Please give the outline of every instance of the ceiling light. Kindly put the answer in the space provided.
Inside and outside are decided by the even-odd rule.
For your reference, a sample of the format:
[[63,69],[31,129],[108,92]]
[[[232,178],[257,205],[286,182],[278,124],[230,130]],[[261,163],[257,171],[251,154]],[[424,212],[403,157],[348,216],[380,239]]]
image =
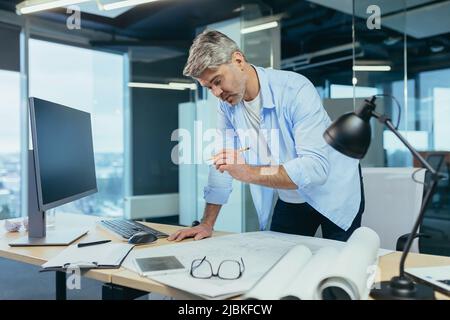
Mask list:
[[169,85],[175,88],[175,87],[185,89],[195,90],[197,89],[197,85],[194,83],[184,83],[170,82]]
[[391,46],[396,44],[401,40],[403,39],[400,37],[388,37],[387,39],[383,40],[384,44],[389,45],[387,46]]
[[269,22],[253,26],[244,28],[241,31],[242,34],[246,34],[255,32],[263,30],[268,29],[274,28],[278,26],[278,22],[276,21],[273,21]]
[[353,71],[391,71],[391,66],[385,65],[354,65],[353,67]]
[[246,6],[242,5],[241,6],[236,8],[232,10],[234,13],[237,13],[242,11],[246,8],[244,7]]
[[112,3],[104,4],[100,7],[104,10],[112,10],[125,7],[138,5],[152,2],[157,1],[159,0],[123,0],[121,1],[114,2]]
[[443,45],[434,45],[430,46],[430,51],[434,53],[437,53],[441,52],[445,49]]
[[77,4],[90,1],[92,0],[27,0],[29,1],[24,1],[20,3],[16,6],[16,10],[18,14],[27,14],[40,11],[52,9],[60,7],[68,6]]
[[131,82],[127,85],[130,87],[135,88],[160,89],[179,90],[184,90],[188,89],[192,90],[196,90],[197,86],[193,83],[186,83],[170,82],[169,84],[153,83],[148,83]]

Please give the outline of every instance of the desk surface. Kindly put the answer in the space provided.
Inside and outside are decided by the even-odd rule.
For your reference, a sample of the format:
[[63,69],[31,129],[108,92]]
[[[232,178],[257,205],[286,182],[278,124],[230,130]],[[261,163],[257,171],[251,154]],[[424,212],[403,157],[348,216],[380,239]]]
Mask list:
[[[6,231],[4,227],[4,221],[0,220],[0,257],[25,263],[40,266],[61,252],[66,247],[62,246],[28,247],[10,247],[9,243],[28,234],[24,231],[10,233]],[[98,226],[96,222],[106,218],[86,215],[72,214],[56,214],[56,228],[64,227],[88,229],[89,233],[73,243],[88,241],[91,239],[102,238],[112,239],[115,242],[123,242],[122,238]],[[84,273],[83,276],[107,283],[114,283],[113,275],[118,274],[132,274],[126,278],[125,283],[132,282],[131,276],[135,274],[124,268],[118,269],[94,269]],[[169,234],[179,229],[179,226],[165,225],[150,223],[145,224]],[[170,294],[172,291],[159,284],[155,285],[150,291],[173,296],[180,296],[175,294]],[[134,250],[167,244],[174,244],[165,239],[160,239],[156,242],[148,245],[142,245],[133,249]],[[136,279],[141,280],[148,280],[142,278],[136,274]],[[215,232],[214,236],[226,233],[220,232]],[[136,288],[139,286],[135,285],[129,287]],[[116,279],[120,280],[123,278],[119,277]]]
[[[194,296],[177,289],[171,288],[141,276],[122,267],[119,269],[113,269],[91,270],[83,274],[84,276],[107,283],[111,283],[128,287],[144,291],[152,292],[180,299],[186,299],[195,298]],[[61,252],[66,247],[10,247],[8,243],[27,234],[23,231],[18,233],[9,233],[4,230],[3,221],[0,221],[0,257],[35,265],[41,265]],[[56,220],[56,229],[59,226],[82,227],[89,229],[89,233],[77,241],[83,241],[100,237],[112,239],[115,242],[121,242],[121,238],[97,226],[96,222],[103,218],[83,215],[67,214],[58,214]],[[410,253],[406,261],[406,267],[416,267],[429,266],[450,265],[450,257],[447,257]],[[383,281],[388,280],[392,277],[398,274],[398,269],[401,253],[397,252],[380,257],[379,266],[379,279]],[[149,226],[160,230],[170,234],[181,227],[177,226],[148,223]],[[153,246],[157,246],[174,243],[160,238],[156,243],[136,247],[132,250],[139,250]],[[225,234],[224,232],[215,232],[213,236],[219,236]],[[438,298],[448,298],[441,294],[436,293]],[[184,241],[193,241],[189,239]]]
[[[0,256],[8,259],[39,266],[51,259],[61,252],[66,247],[62,246],[34,247],[11,247],[7,244],[14,240],[27,235],[26,231],[23,231],[12,233],[7,232],[4,227],[4,221],[0,221]],[[99,237],[113,238],[108,232],[96,226],[96,222],[102,218],[84,215],[66,214],[56,214],[56,229],[59,226],[65,226],[75,228],[85,228],[89,229],[89,233],[77,241],[84,241],[90,238]],[[111,270],[102,269],[104,270],[92,270],[85,273],[84,276],[104,282],[111,282]],[[116,241],[121,241],[118,237]]]
[[[146,278],[144,278],[133,272],[123,268],[120,272],[112,274],[112,283],[140,290],[144,291],[153,292],[179,299],[191,299],[196,297],[182,291],[166,286]],[[385,281],[389,280],[394,276],[398,275],[399,271],[399,264],[401,256],[401,252],[396,252],[380,257],[378,274],[376,280],[377,281]],[[450,257],[411,253],[409,253],[405,264],[406,268],[413,267],[437,266],[450,265]],[[436,297],[439,299],[448,299],[450,298],[440,293],[436,292]],[[163,231],[165,226],[161,225]],[[173,231],[173,226],[169,229]]]

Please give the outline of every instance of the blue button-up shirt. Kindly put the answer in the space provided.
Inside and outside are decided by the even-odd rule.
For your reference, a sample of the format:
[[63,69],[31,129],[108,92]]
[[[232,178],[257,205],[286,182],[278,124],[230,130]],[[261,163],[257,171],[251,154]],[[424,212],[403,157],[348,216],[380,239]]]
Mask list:
[[[271,153],[271,162],[263,161],[257,151],[261,149],[256,139],[250,138],[244,129],[250,129],[242,112],[244,106],[242,102],[234,106],[219,100],[217,126],[227,140],[228,148],[231,144],[234,148],[249,147],[251,149],[243,154],[247,163],[253,165],[279,164],[283,166],[290,178],[298,187],[293,193],[298,195],[298,202],[304,201],[341,228],[347,230],[358,212],[361,199],[360,182],[358,166],[359,161],[341,154],[328,145],[323,137],[323,133],[331,123],[330,119],[322,105],[321,100],[313,84],[302,75],[292,72],[255,67],[259,80],[262,103],[261,108],[260,128]],[[232,190],[232,177],[227,173],[221,173],[211,166],[207,185],[204,190],[204,199],[208,203],[225,205]],[[259,220],[261,231],[266,228],[273,206],[274,189],[263,186],[251,184],[250,189]]]

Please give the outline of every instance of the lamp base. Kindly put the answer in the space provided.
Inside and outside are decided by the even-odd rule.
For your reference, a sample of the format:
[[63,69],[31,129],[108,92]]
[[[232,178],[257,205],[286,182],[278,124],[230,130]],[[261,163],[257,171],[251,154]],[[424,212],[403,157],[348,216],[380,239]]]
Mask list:
[[376,284],[377,289],[373,289],[370,294],[371,298],[382,300],[435,300],[434,290],[430,287],[412,282],[411,280],[405,277],[394,277],[389,281],[384,281]]

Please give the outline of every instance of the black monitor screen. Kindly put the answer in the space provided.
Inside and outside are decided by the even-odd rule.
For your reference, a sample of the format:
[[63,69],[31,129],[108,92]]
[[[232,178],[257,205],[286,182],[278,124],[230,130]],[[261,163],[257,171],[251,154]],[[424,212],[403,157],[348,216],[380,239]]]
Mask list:
[[80,198],[89,194],[93,193],[97,190],[90,114],[85,112],[36,98],[30,98],[32,132],[37,184],[41,210],[45,210]]

